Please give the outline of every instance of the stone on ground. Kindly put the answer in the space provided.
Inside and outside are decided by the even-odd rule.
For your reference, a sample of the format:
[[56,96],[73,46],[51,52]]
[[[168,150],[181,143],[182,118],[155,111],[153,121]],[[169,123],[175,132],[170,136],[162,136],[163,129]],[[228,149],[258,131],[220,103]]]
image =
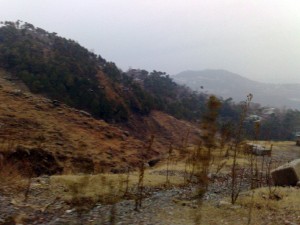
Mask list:
[[275,185],[280,186],[295,186],[300,180],[300,159],[296,159],[275,169],[271,171],[272,178]]

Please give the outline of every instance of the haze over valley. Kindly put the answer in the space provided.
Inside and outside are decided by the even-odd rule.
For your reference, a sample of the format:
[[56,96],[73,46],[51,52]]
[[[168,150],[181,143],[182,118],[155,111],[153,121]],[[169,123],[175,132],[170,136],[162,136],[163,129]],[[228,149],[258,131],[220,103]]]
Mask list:
[[300,109],[300,84],[294,83],[289,83],[288,79],[286,83],[280,84],[258,82],[253,80],[248,79],[240,75],[223,70],[204,70],[200,71],[184,71],[171,77],[178,83],[186,85],[196,91],[204,92],[210,94],[215,94],[225,99],[231,98],[236,102],[243,101],[249,93],[253,93],[253,102],[260,103],[261,105],[273,107],[284,108]]

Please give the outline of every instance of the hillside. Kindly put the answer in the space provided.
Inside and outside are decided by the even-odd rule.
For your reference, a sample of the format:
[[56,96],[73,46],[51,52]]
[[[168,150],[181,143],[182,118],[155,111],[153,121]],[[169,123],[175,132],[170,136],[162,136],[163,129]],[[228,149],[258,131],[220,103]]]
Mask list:
[[[127,122],[132,115],[142,116],[149,114],[153,110],[158,110],[166,112],[181,119],[193,120],[198,119],[203,111],[203,106],[206,98],[203,96],[197,96],[191,91],[172,81],[165,73],[154,71],[150,73],[147,72],[141,82],[137,81],[130,75],[121,71],[113,62],[109,62],[100,56],[89,51],[75,41],[60,37],[55,33],[48,32],[31,24],[18,22],[4,22],[0,28],[0,68],[1,68],[24,82],[31,92],[45,96],[54,100],[58,100],[70,106],[90,112],[95,118],[99,118],[109,122]],[[196,102],[202,106],[195,108]],[[187,106],[186,102],[189,102],[193,107]]]
[[224,98],[224,99],[231,98],[236,102],[244,100],[247,94],[252,93],[254,97],[253,101],[266,106],[279,107],[285,107],[295,109],[300,109],[299,99],[300,91],[300,84],[270,84],[253,81],[234,73],[223,70],[204,70],[202,71],[185,71],[171,77],[180,84],[184,84],[190,87],[194,90],[200,91],[198,90],[204,91],[210,94],[215,94]]
[[[126,72],[120,71],[113,62],[107,62],[104,58],[89,51],[74,41],[63,38],[27,23],[5,22],[0,29],[0,66],[3,88],[11,88],[10,93],[20,89],[22,93],[8,94],[4,91],[2,102],[11,102],[18,101],[17,106],[22,103],[25,107],[29,98],[21,94],[26,92],[35,99],[29,104],[47,104],[40,107],[30,106],[14,113],[17,124],[20,117],[25,116],[25,120],[29,119],[46,118],[33,122],[36,126],[29,126],[33,133],[21,131],[26,137],[15,135],[20,133],[13,130],[12,141],[16,146],[21,145],[29,146],[40,149],[41,144],[46,145],[47,151],[63,153],[60,161],[57,165],[58,170],[50,173],[60,172],[67,161],[75,161],[82,156],[87,162],[89,169],[74,169],[80,171],[84,170],[96,172],[103,168],[116,171],[123,170],[128,166],[134,168],[144,153],[140,150],[146,149],[149,144],[149,139],[153,134],[155,137],[151,152],[145,153],[145,159],[161,158],[168,150],[170,143],[177,148],[181,148],[186,137],[195,143],[199,135],[199,131],[197,127],[186,121],[199,122],[206,113],[208,95],[204,93],[198,93],[185,86],[175,83],[171,77],[164,72],[156,71],[149,72],[141,69],[132,69]],[[291,112],[286,116],[280,113],[274,117],[265,119],[261,126],[262,131],[273,130],[277,132],[266,136],[263,132],[260,138],[291,139],[296,129],[295,122],[299,118],[298,112]],[[217,90],[222,90],[224,83],[228,82],[227,93],[233,90],[244,100],[246,94],[252,91],[244,87],[245,82],[249,86],[259,88],[257,82],[251,81],[234,74],[222,71],[205,71],[210,74],[205,79],[219,85]],[[218,121],[219,128],[229,123],[234,125],[238,120],[241,106],[227,100],[223,100]],[[35,133],[41,125],[46,133],[40,136]],[[4,124],[10,119],[4,112],[3,116]],[[253,91],[256,100],[259,96],[259,91]],[[253,136],[252,128],[250,124],[249,136]],[[53,120],[53,127],[49,127],[48,122]],[[53,145],[56,135],[59,143]],[[92,165],[97,166],[101,169],[91,169]],[[202,83],[205,91],[210,88]],[[63,124],[78,120],[75,124]],[[47,112],[50,119],[42,114]],[[58,135],[52,130],[59,129]],[[76,118],[82,114],[86,117]],[[38,141],[31,140],[36,136]],[[96,124],[102,128],[95,128]]]
[[[186,137],[195,142],[198,137],[199,131],[197,127],[174,118],[199,119],[205,103],[205,97],[201,95],[200,107],[185,108],[185,99],[196,101],[200,99],[189,90],[175,83],[165,73],[157,72],[147,73],[142,83],[135,80],[133,76],[118,69],[116,65],[89,51],[74,41],[63,38],[27,23],[17,22],[4,22],[0,28],[0,47],[1,109],[1,137],[6,150],[5,159],[16,160],[23,165],[29,162],[37,175],[63,173],[68,169],[73,173],[81,172],[94,173],[105,171],[117,172],[136,168],[140,160],[160,159],[164,157],[171,143],[175,148],[181,148],[183,144],[182,137]],[[154,142],[151,149],[147,150],[150,136],[154,136]],[[39,165],[36,161],[44,160],[45,164]],[[22,161],[25,156],[27,162]]]
[[[94,173],[106,171],[124,171],[128,167],[134,170],[144,153],[145,160],[163,158],[171,142],[176,146],[182,145],[180,137],[190,129],[190,138],[195,138],[197,134],[197,129],[186,122],[182,122],[161,112],[153,112],[149,116],[139,117],[140,121],[131,124],[132,130],[129,126],[119,127],[109,124],[102,120],[94,119],[89,113],[73,108],[61,103],[30,93],[25,85],[19,80],[0,70],[0,136],[1,152],[9,159],[24,165],[24,160],[29,162],[34,169],[36,174],[76,173],[81,172]],[[155,135],[155,139],[153,147],[150,151],[143,153],[147,146],[150,135]]]

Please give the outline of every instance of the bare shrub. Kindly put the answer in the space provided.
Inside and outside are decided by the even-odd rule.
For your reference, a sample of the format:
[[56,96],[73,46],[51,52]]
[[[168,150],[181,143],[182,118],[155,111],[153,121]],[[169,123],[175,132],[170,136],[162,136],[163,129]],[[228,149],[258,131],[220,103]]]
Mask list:
[[247,96],[247,100],[244,103],[242,107],[242,111],[239,122],[238,126],[235,133],[235,138],[233,146],[233,162],[231,170],[231,202],[233,205],[236,201],[240,193],[241,189],[242,180],[244,176],[238,176],[237,171],[238,164],[237,163],[237,159],[238,153],[241,147],[241,140],[242,136],[243,124],[246,118],[250,103],[254,95],[250,94]]
[[166,179],[166,184],[168,185],[170,183],[169,178],[169,167],[172,151],[173,153],[173,149],[172,144],[170,144],[167,158],[167,164]]
[[[201,209],[203,202],[203,197],[207,190],[209,184],[209,180],[208,175],[210,168],[214,160],[212,154],[212,150],[216,148],[217,144],[217,140],[216,136],[217,130],[217,122],[218,112],[221,106],[221,102],[214,96],[210,96],[210,97],[207,103],[207,111],[204,115],[201,122],[202,133],[197,147],[196,147],[191,159],[192,165],[192,174],[196,179],[196,186],[197,194],[196,192],[197,201],[197,205],[199,209]],[[195,224],[201,224],[202,217],[201,210],[197,210],[195,214],[194,220]]]
[[[144,182],[145,164],[144,155],[142,151],[140,164],[139,169],[139,177],[137,187],[137,194],[135,200],[135,210],[137,210],[137,211],[141,208],[142,204],[142,202],[144,195]],[[150,151],[152,147],[154,140],[154,135],[152,135],[150,139],[149,144],[146,150],[147,151],[146,153]]]

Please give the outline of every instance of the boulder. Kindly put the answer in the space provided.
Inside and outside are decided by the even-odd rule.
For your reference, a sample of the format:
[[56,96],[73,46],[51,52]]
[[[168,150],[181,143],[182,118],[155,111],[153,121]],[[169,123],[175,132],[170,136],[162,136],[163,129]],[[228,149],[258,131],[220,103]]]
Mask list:
[[21,90],[19,89],[15,89],[10,93],[13,95],[17,96],[21,96],[23,94]]
[[258,156],[262,156],[266,155],[270,156],[271,154],[272,149],[271,151],[271,149],[267,149],[263,146],[257,146],[253,148],[253,154]]
[[275,185],[280,186],[296,186],[297,184],[300,180],[300,159],[296,159],[275,169],[271,171],[272,178]]
[[266,155],[271,156],[272,148],[268,149],[264,146],[257,144],[247,144],[246,146],[245,153],[251,154],[259,156],[264,156]]

